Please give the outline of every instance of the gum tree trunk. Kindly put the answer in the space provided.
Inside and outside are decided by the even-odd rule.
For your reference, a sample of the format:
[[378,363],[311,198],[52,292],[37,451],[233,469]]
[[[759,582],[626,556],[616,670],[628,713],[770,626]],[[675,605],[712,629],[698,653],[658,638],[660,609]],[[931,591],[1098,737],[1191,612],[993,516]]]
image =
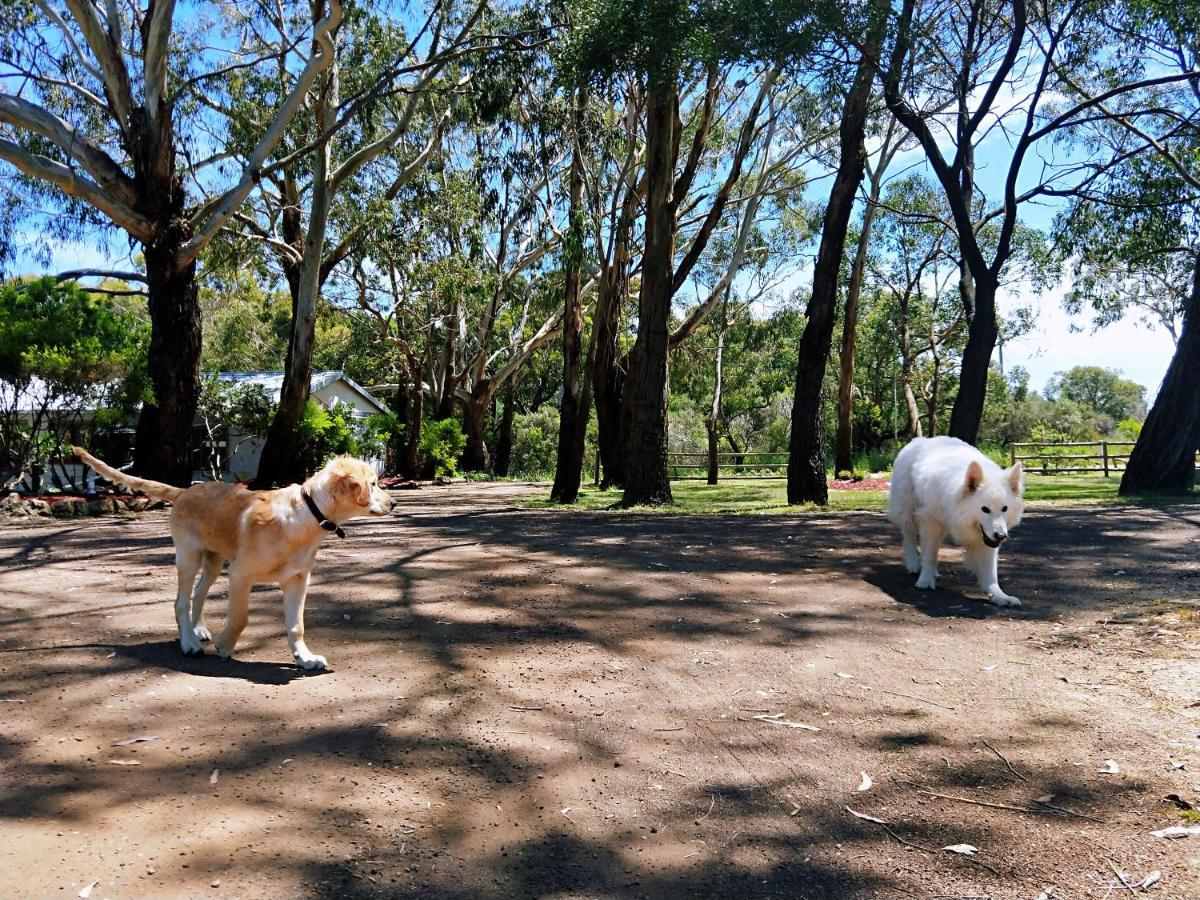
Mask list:
[[622,418],[626,426],[625,490],[622,499],[622,506],[671,503],[672,499],[667,462],[668,438],[668,360],[670,329],[669,314],[673,294],[674,218],[672,195],[678,129],[678,89],[673,85],[651,89],[647,97],[647,133],[645,245],[639,306],[638,336],[631,357],[623,398]]
[[[821,401],[822,385],[830,351],[837,304],[838,279],[851,212],[865,169],[864,139],[873,74],[867,59],[878,51],[869,46],[858,66],[853,83],[847,95],[840,128],[840,160],[823,221],[821,245],[814,272],[812,293],[807,310],[807,322],[800,341],[793,404],[787,491],[789,504],[815,502],[824,505],[828,503]],[[875,30],[867,43],[878,47],[878,34]]]
[[575,111],[576,137],[572,158],[569,191],[570,226],[565,256],[564,310],[562,340],[563,364],[563,390],[560,402],[560,415],[555,474],[551,494],[551,500],[566,504],[575,502],[580,488],[587,425],[590,412],[590,400],[582,350],[583,330],[583,313],[581,301],[581,271],[583,259],[583,163],[578,135],[579,111],[583,101],[582,96],[577,96]]
[[1131,454],[1121,481],[1119,493],[1125,495],[1148,490],[1183,492],[1192,490],[1195,480],[1196,449],[1200,442],[1200,310],[1200,256],[1194,265],[1192,293],[1185,313],[1176,350],[1153,405]]
[[947,433],[971,444],[976,444],[986,395],[987,379],[992,354],[995,348],[998,335],[995,300],[998,286],[996,279],[989,274],[973,278],[973,314],[970,320],[968,338],[963,354],[958,388]]

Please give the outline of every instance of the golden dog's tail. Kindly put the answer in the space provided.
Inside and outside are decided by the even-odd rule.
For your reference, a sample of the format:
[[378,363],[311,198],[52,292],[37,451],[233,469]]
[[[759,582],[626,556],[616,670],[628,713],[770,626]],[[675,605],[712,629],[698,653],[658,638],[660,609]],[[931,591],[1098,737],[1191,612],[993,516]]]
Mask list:
[[135,491],[139,491],[156,500],[174,501],[183,493],[185,489],[154,481],[133,477],[113,468],[90,454],[81,447],[73,446],[72,449],[75,455],[99,474],[111,482],[125,486]]

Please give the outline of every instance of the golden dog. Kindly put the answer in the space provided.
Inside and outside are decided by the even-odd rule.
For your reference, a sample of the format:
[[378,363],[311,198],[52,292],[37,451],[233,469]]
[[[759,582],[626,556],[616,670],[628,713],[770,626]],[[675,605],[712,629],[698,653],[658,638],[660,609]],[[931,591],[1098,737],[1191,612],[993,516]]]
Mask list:
[[331,531],[344,538],[340,523],[360,515],[387,515],[397,504],[377,486],[377,475],[367,463],[348,457],[336,458],[302,484],[269,491],[252,491],[221,482],[199,483],[185,489],[130,476],[107,465],[77,446],[74,455],[108,480],[173,504],[170,525],[176,552],[178,590],[175,607],[181,650],[188,655],[202,654],[202,642],[212,639],[201,618],[208,591],[225,562],[229,561],[229,611],[225,630],[213,642],[219,656],[229,657],[247,623],[250,592],[254,583],[277,582],[283,591],[288,644],[297,663],[304,669],[326,669],[326,658],[311,653],[304,642],[304,608],[310,574],[318,547]]

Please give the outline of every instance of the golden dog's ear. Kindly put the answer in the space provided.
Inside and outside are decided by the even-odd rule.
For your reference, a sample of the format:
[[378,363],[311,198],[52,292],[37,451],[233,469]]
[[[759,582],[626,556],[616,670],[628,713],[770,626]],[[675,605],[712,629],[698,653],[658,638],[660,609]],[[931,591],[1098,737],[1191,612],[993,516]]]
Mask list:
[[353,474],[341,473],[336,476],[335,489],[338,493],[342,493],[352,498],[357,505],[364,507],[370,505],[370,487],[364,479]]

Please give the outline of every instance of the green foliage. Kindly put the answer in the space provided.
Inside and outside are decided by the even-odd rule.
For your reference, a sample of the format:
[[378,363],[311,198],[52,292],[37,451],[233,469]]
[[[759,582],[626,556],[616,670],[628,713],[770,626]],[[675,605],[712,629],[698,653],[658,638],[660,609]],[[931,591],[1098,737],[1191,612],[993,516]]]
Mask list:
[[456,419],[449,418],[436,421],[424,421],[419,442],[419,448],[427,466],[436,477],[455,477],[458,473],[458,463],[466,444],[466,438],[462,431],[460,423]]
[[220,480],[223,474],[225,459],[232,457],[238,446],[227,445],[224,456],[220,452],[221,437],[230,440],[232,431],[240,432],[245,438],[264,435],[275,410],[275,401],[264,386],[257,384],[239,384],[221,380],[213,373],[202,380],[197,412],[206,432],[204,468],[213,480]]
[[93,296],[73,283],[44,279],[0,284],[0,470],[19,471],[30,465],[41,465],[56,446],[69,439],[91,442],[98,430],[115,427],[147,397],[148,381],[144,367],[150,328],[139,313],[108,298]]
[[320,468],[332,457],[344,453],[354,454],[358,447],[347,415],[339,405],[327,410],[311,398],[306,404],[297,431],[300,438],[298,452],[306,471],[314,471]]
[[552,478],[556,464],[557,446],[560,414],[556,404],[548,403],[529,413],[515,416],[513,422],[513,436],[510,474],[515,477],[532,480],[540,480]]
[[1141,384],[1121,378],[1119,371],[1093,366],[1078,366],[1066,372],[1056,373],[1047,386],[1046,397],[1052,400],[1063,399],[1072,401],[1117,421],[1129,418],[1144,418],[1146,412],[1145,389]]

